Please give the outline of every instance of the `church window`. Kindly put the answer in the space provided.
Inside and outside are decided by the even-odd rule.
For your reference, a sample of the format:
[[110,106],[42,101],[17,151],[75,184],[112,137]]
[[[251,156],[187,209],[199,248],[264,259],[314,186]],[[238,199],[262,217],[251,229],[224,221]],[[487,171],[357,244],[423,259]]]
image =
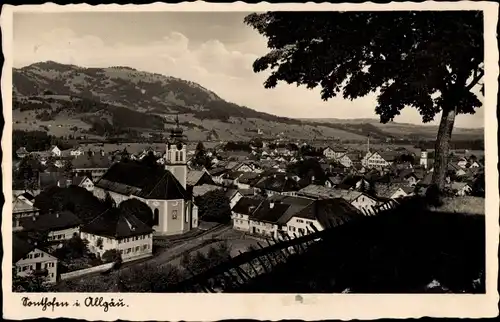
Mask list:
[[172,210],[172,219],[177,219],[177,210]]
[[180,161],[179,158],[179,154],[180,154],[177,150],[175,153],[175,161]]
[[183,161],[183,153],[181,152],[179,152],[179,161]]
[[156,207],[154,210],[153,217],[153,225],[159,225],[159,211]]

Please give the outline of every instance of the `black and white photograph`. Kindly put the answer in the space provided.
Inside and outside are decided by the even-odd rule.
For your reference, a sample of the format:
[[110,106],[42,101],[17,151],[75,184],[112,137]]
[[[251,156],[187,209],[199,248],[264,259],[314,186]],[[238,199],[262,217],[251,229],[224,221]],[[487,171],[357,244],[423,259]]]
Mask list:
[[[182,293],[237,296],[290,294],[293,303],[307,303],[310,295],[413,295],[466,294],[495,300],[497,269],[487,257],[495,261],[498,238],[497,102],[498,52],[495,35],[498,7],[493,7],[493,19],[487,19],[487,2],[463,10],[449,6],[439,10],[396,9],[380,4],[379,10],[323,10],[257,6],[241,4],[243,10],[194,9],[197,3],[190,3],[191,10],[142,10],[117,10],[86,6],[79,10],[52,4],[46,11],[10,7],[2,11],[2,34],[10,42],[2,79],[5,126],[2,139],[5,206],[3,215],[4,265],[4,291],[9,293],[15,306],[39,316],[71,314],[73,302],[62,297],[84,294],[81,307],[105,307],[109,318],[122,305],[137,313],[144,293],[166,296]],[[40,311],[43,306],[62,306],[55,310]],[[11,23],[11,35],[4,31],[5,23]]]

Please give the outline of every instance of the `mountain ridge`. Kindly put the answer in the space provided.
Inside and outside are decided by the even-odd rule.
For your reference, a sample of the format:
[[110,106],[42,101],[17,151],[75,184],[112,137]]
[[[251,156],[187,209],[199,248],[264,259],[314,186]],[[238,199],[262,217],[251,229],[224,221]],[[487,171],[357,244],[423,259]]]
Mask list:
[[[293,138],[364,140],[367,134],[375,138],[396,138],[402,134],[400,129],[394,133],[381,126],[373,125],[377,122],[358,122],[340,121],[336,123],[329,121],[334,119],[299,119],[283,117],[258,111],[226,101],[214,92],[194,82],[160,74],[147,72],[124,66],[114,66],[102,68],[61,64],[51,60],[13,69],[13,83],[14,109],[18,128],[26,124],[50,127],[65,128],[65,122],[82,129],[73,133],[92,133],[102,136],[123,135],[132,130],[151,134],[164,131],[165,126],[172,123],[174,115],[179,114],[183,124],[194,139],[240,139],[263,135],[271,138],[281,135]],[[424,133],[430,140],[436,134]],[[414,131],[420,125],[411,125]],[[391,123],[399,126],[404,123]]]

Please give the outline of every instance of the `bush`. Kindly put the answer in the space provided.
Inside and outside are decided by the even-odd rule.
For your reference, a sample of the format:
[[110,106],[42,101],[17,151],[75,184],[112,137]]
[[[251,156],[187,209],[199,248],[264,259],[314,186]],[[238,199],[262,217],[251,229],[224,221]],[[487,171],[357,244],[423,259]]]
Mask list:
[[116,249],[110,249],[112,250],[107,250],[103,253],[102,258],[102,260],[106,263],[112,262],[116,262],[118,263],[122,261],[122,258],[120,252]]

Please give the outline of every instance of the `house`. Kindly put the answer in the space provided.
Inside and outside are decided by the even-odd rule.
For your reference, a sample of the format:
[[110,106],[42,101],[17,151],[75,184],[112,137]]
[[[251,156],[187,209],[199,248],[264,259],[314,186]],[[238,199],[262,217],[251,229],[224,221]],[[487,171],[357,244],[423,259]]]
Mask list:
[[467,168],[468,164],[468,160],[464,157],[462,157],[458,159],[456,163],[460,168]]
[[452,182],[450,186],[451,190],[458,196],[462,196],[469,195],[472,190],[471,186],[467,183],[463,182]]
[[72,178],[72,180],[71,184],[76,186],[81,187],[87,190],[88,191],[92,192],[94,188],[94,183],[86,176],[76,176]]
[[23,158],[27,156],[28,154],[29,156],[29,152],[28,152],[25,147],[20,147],[20,148],[16,150],[16,154],[19,158]]
[[203,184],[214,185],[215,183],[209,173],[203,170],[188,170],[186,182],[187,182],[187,186],[193,187],[203,185]]
[[358,175],[349,175],[345,177],[344,177],[341,182],[336,185],[337,189],[353,190],[358,190],[369,189],[370,185],[370,184],[366,178],[362,176]]
[[381,168],[390,166],[395,160],[397,158],[398,154],[392,151],[380,151],[378,152],[376,151],[372,153],[368,153],[362,161],[364,163],[363,166],[365,166],[369,168]]
[[146,203],[152,211],[155,233],[162,235],[182,234],[198,226],[198,208],[194,203],[192,194],[188,194],[187,187],[186,145],[183,141],[182,131],[177,123],[177,128],[173,129],[167,147],[165,167],[158,165],[150,166],[132,162],[119,162],[112,165],[109,169],[95,184],[93,193],[97,198],[104,199],[108,193],[117,204],[129,199],[134,198]]
[[355,163],[359,163],[360,162],[360,158],[358,154],[356,153],[347,153],[335,159],[337,160],[336,161],[346,168],[352,168]]
[[79,146],[74,148],[69,151],[70,156],[74,157],[78,157],[84,155],[85,153],[83,148]]
[[375,183],[374,188],[377,197],[378,197],[382,199],[395,199],[408,196],[409,195],[408,190],[405,191],[401,185],[395,184],[391,184]]
[[192,187],[192,191],[193,197],[197,197],[202,196],[211,191],[221,189],[221,187],[216,185],[205,184],[201,185]]
[[249,173],[249,172],[256,173],[262,173],[262,171],[258,165],[254,163],[249,162],[245,162],[240,164],[239,164],[231,168],[232,171],[244,172]]
[[272,237],[277,238],[279,234],[282,234],[287,222],[286,218],[290,218],[313,202],[314,200],[309,198],[278,195],[273,195],[264,200],[254,212],[249,217],[250,224],[249,225],[250,233],[266,237]]
[[287,232],[290,237],[305,235],[314,232],[313,226],[319,231],[338,226],[355,219],[363,217],[360,211],[343,199],[339,198],[332,199],[322,199],[313,201],[313,202],[300,211],[288,217],[280,218],[280,222],[286,223],[283,230]]
[[71,239],[75,234],[79,234],[82,221],[73,213],[69,211],[51,211],[48,213],[42,214],[28,218],[23,218],[20,223],[24,231],[41,233],[47,236],[47,241],[52,242],[58,242]]
[[270,195],[278,194],[291,196],[295,195],[297,191],[299,191],[301,187],[297,181],[285,174],[278,173],[265,177],[255,185],[255,188]]
[[26,218],[30,220],[34,217],[38,215],[40,210],[38,208],[34,207],[32,202],[25,197],[21,197],[24,195],[20,195],[16,196],[13,196],[12,209],[12,231],[19,231],[23,229],[20,222]]
[[243,196],[243,194],[237,190],[235,189],[228,189],[225,194],[229,201],[230,205],[230,209],[232,209],[238,202]]
[[249,219],[258,207],[263,200],[262,198],[252,197],[243,197],[238,199],[237,203],[231,208],[231,216],[234,229],[243,231],[248,232],[250,231],[250,223]]
[[351,190],[347,190],[334,188],[334,189],[326,187],[319,185],[309,185],[298,192],[298,196],[302,196],[310,198],[321,199],[333,199],[340,198],[345,200],[354,207],[359,210],[371,209],[377,206],[378,202],[375,198],[365,193],[357,191]]
[[126,262],[152,256],[153,232],[152,228],[138,219],[137,217],[132,214],[120,211],[120,208],[110,208],[81,228],[81,238],[89,242],[89,250],[97,255],[101,257],[107,250],[116,250],[120,252],[123,262]]
[[100,178],[109,168],[112,164],[111,159],[107,156],[97,155],[93,155],[87,154],[87,155],[72,159],[71,161],[73,170],[71,171],[76,175],[82,176],[83,175],[87,176],[94,182],[100,179]]
[[341,183],[343,178],[340,176],[329,176],[325,181],[325,187],[329,188],[333,188],[336,185]]
[[45,275],[48,283],[55,283],[57,279],[57,258],[51,255],[47,252],[39,248],[35,245],[13,234],[12,245],[12,263],[17,275],[21,277],[26,277],[33,273],[39,273]]
[[238,188],[239,189],[249,189],[254,186],[258,183],[261,177],[262,176],[258,173],[250,172],[245,172],[234,181],[234,183]]
[[335,157],[335,152],[332,148],[328,147],[324,149],[323,152],[324,157],[328,159],[334,159]]
[[229,172],[230,170],[224,167],[219,167],[209,170],[209,174],[211,175],[213,181],[218,184],[222,184],[223,180],[225,174]]
[[61,157],[62,155],[62,151],[55,145],[54,145],[48,150],[52,156],[57,157]]
[[239,177],[243,175],[246,172],[242,172],[230,170],[230,171],[224,174],[222,181],[222,185],[227,186],[233,186]]
[[278,220],[285,214],[285,212],[289,209],[290,205],[278,202],[271,200],[267,199],[262,201],[255,211],[250,215],[249,220],[250,221],[249,226],[251,234],[256,234],[261,235],[265,237],[278,238],[278,231],[282,227],[278,224]]
[[403,169],[405,170],[400,171],[398,175],[398,177],[402,180],[403,180],[410,186],[414,186],[418,183],[420,178],[419,177],[413,170],[414,169]]

